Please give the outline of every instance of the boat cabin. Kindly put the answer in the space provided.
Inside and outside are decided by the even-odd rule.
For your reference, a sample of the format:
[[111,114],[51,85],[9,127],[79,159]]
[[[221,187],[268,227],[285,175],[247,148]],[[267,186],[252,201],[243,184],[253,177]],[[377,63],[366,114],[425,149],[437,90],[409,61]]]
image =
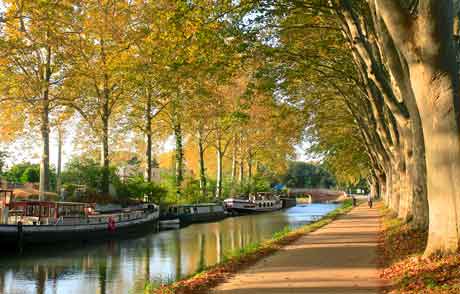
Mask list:
[[249,196],[249,199],[252,201],[263,201],[270,200],[274,200],[277,198],[272,194],[274,193],[268,192],[259,192],[255,193],[251,193]]
[[222,205],[217,204],[213,203],[203,203],[201,204],[176,205],[175,205],[167,207],[166,209],[161,211],[162,216],[163,215],[170,215],[203,214],[216,212],[218,213],[223,212],[223,208]]
[[95,204],[70,202],[57,202],[49,201],[27,200],[22,201],[14,201],[9,203],[9,215],[8,222],[15,223],[22,221],[23,223],[42,224],[56,223],[56,221],[62,218],[81,218],[93,214],[95,210]]

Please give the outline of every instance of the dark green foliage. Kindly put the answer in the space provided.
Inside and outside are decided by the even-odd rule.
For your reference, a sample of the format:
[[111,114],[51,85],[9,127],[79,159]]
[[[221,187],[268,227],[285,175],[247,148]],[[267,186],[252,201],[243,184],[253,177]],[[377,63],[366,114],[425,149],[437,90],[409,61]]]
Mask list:
[[357,189],[360,189],[364,191],[363,193],[365,194],[369,193],[370,189],[369,184],[367,180],[363,178],[361,178],[356,184],[347,186],[347,190],[351,193],[356,193]]
[[[102,191],[102,184],[103,168],[95,161],[91,159],[81,158],[74,158],[66,164],[62,177],[63,183],[81,185],[85,185],[98,191]],[[112,183],[118,179],[118,178],[115,172],[115,168],[111,167],[109,171],[110,178]]]
[[34,165],[34,166],[27,167],[24,171],[20,179],[20,182],[25,183],[35,183],[39,182],[40,178],[40,169],[38,165]]
[[5,173],[6,179],[10,182],[17,183],[34,182],[38,182],[39,176],[39,165],[37,164],[25,163],[22,163],[14,165]]
[[[11,183],[18,183],[22,184],[27,183],[38,183],[40,175],[40,165],[26,162],[25,163],[21,163],[13,165],[12,167],[3,174],[6,180]],[[56,173],[54,168],[50,166],[50,190],[53,191],[56,185]]]
[[333,176],[325,169],[320,165],[310,163],[293,161],[289,163],[288,169],[285,175],[282,176],[282,181],[285,185],[289,187],[302,188],[330,188],[335,186],[336,182]]
[[149,202],[161,203],[167,195],[168,191],[164,188],[160,186],[155,183],[146,181],[141,177],[133,177],[128,179],[124,182],[119,182],[114,185],[117,191],[117,195],[119,199],[131,199],[144,200],[144,196],[147,197]]

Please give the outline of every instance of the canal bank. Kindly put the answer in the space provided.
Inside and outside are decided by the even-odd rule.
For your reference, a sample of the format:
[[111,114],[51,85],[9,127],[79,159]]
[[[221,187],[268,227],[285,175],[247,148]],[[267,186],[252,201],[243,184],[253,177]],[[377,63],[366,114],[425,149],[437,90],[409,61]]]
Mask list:
[[341,206],[312,223],[293,229],[286,228],[273,234],[273,238],[259,243],[253,243],[230,253],[225,256],[223,262],[205,269],[202,269],[197,273],[180,281],[164,285],[160,285],[157,283],[151,283],[146,286],[146,290],[154,294],[166,294],[179,293],[183,294],[190,293],[204,293],[226,280],[234,274],[251,266],[285,246],[294,242],[303,236],[316,230],[330,223],[339,217],[349,212],[352,208],[351,201],[346,200]]

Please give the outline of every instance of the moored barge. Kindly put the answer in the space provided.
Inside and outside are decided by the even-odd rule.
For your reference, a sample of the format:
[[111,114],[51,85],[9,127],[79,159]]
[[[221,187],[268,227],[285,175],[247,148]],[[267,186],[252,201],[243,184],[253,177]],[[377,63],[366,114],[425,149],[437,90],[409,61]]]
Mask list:
[[233,198],[229,198],[224,200],[224,206],[225,210],[231,214],[244,214],[253,213],[268,212],[273,211],[280,210],[283,206],[282,202],[279,197],[269,192],[258,192],[260,193],[251,194],[247,197]]
[[173,228],[179,227],[183,227],[193,223],[211,222],[218,221],[226,217],[224,209],[222,205],[214,203],[203,203],[199,204],[195,204],[177,205],[168,206],[161,210],[160,217],[160,228],[168,229]]
[[144,204],[125,209],[119,212],[107,214],[96,213],[94,204],[70,202],[63,202],[28,200],[17,201],[13,200],[0,208],[2,221],[0,225],[0,246],[4,248],[11,248],[22,247],[29,244],[58,244],[64,242],[81,242],[101,240],[124,237],[136,234],[143,234],[157,229],[157,223],[159,215],[158,205],[150,204]]

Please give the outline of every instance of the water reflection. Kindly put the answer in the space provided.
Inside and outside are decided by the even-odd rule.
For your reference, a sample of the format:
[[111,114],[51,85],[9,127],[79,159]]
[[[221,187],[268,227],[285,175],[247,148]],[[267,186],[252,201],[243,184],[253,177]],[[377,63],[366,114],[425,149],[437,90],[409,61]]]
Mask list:
[[10,294],[29,293],[37,294],[110,293],[143,293],[146,281],[152,280],[171,281],[187,276],[194,272],[222,261],[225,255],[248,244],[270,238],[274,232],[280,231],[286,226],[297,227],[307,223],[313,219],[328,212],[336,207],[336,205],[318,204],[299,206],[280,212],[231,218],[216,223],[196,224],[180,230],[166,231],[146,236],[142,238],[83,245],[76,248],[71,245],[54,248],[42,248],[33,252],[29,251],[22,257],[0,256],[0,293]]

